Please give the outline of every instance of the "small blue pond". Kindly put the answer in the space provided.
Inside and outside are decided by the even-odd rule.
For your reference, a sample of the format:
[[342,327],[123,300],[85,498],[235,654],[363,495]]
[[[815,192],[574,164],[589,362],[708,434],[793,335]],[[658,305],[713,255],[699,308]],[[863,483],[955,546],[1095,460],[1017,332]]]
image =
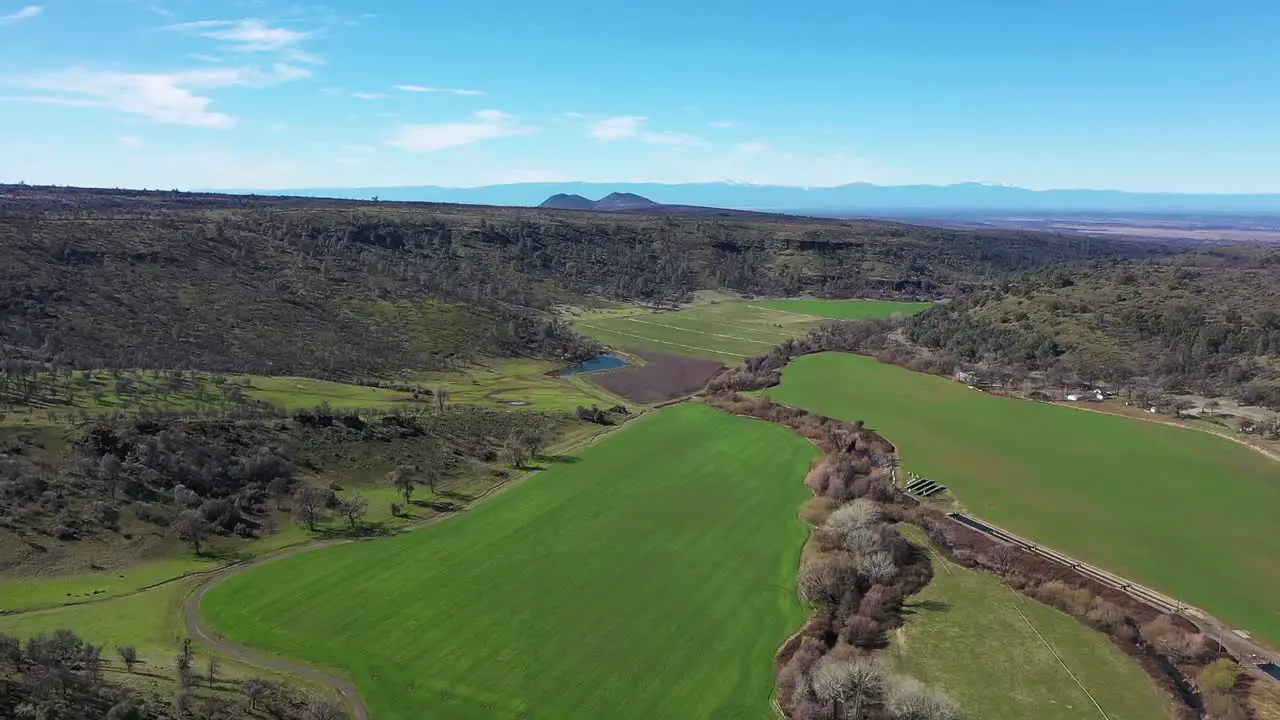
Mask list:
[[594,372],[619,368],[627,364],[625,360],[612,354],[602,354],[588,361],[569,367],[560,369],[549,373],[555,376],[562,376],[574,374]]

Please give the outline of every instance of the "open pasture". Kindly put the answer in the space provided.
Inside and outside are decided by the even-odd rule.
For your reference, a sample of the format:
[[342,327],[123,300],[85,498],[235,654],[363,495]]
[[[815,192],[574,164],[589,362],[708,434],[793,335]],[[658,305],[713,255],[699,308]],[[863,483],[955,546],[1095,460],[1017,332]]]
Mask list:
[[[1093,720],[1099,717],[1099,707],[1110,720],[1168,720],[1169,708],[1157,686],[1138,665],[1104,635],[1056,609],[1016,594],[993,575],[969,570],[930,552],[934,573],[929,586],[909,600],[905,625],[892,635],[888,658],[891,666],[945,690],[959,701],[967,718],[1035,718],[1039,720]],[[929,548],[923,532],[910,525],[898,527],[918,547]]]
[[772,656],[785,637],[801,625],[805,613],[795,595],[795,569],[807,533],[796,512],[807,494],[800,482],[816,452],[809,443],[783,427],[719,413],[703,405],[681,405],[662,411],[445,523],[395,537],[319,550],[246,571],[209,591],[203,605],[206,619],[220,632],[235,640],[348,672],[378,720],[431,717],[771,718]]
[[786,339],[802,336],[811,328],[833,319],[888,317],[896,313],[911,314],[923,310],[928,304],[849,300],[730,300],[696,305],[685,310],[658,312],[622,311],[612,310],[584,316],[572,325],[576,330],[615,347],[697,356],[734,364],[743,358],[762,354]]
[[1280,507],[1280,464],[1226,439],[1200,431],[985,394],[943,378],[916,373],[862,356],[830,353],[800,357],[785,369],[783,384],[768,393],[778,401],[844,420],[862,420],[898,446],[905,468],[947,485],[970,512],[1005,528],[1190,603],[1276,643],[1280,637],[1280,534],[1276,534],[1276,509]]

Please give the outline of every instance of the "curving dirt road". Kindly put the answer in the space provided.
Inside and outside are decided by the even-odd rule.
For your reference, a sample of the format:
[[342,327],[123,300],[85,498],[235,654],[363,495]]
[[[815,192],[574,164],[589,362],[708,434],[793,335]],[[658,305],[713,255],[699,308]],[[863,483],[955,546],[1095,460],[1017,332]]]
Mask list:
[[238,573],[250,568],[287,557],[350,541],[339,541],[312,545],[296,551],[284,553],[224,570],[212,575],[195,588],[185,603],[183,611],[186,631],[190,637],[226,656],[257,666],[292,674],[318,683],[336,690],[350,705],[356,720],[370,720],[371,716],[365,703],[355,686],[350,680],[321,671],[311,667],[255,652],[243,646],[231,642],[214,633],[207,632],[200,626],[200,603],[207,591],[221,582]]

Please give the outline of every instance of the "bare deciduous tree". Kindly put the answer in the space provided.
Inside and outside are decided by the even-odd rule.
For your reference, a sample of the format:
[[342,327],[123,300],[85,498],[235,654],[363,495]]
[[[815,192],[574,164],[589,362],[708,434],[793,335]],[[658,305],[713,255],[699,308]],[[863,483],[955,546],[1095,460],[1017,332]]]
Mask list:
[[405,468],[396,468],[388,473],[387,477],[390,484],[398,490],[404,498],[406,505],[410,502],[411,497],[416,487],[416,481],[411,472]]
[[878,550],[862,556],[859,562],[859,572],[873,584],[886,583],[897,574],[898,569],[890,554],[882,550]]
[[887,695],[886,706],[891,716],[896,720],[957,720],[960,716],[960,708],[958,703],[943,691],[928,687],[911,676],[897,676],[890,679]]
[[443,385],[436,388],[435,395],[437,407],[439,412],[443,413],[447,403],[451,396],[451,390],[449,386],[443,386]]
[[525,467],[526,457],[526,446],[521,435],[517,433],[513,433],[508,439],[503,448],[501,454],[503,461],[517,468],[522,469]]
[[315,531],[318,522],[322,520],[325,516],[329,501],[331,492],[311,485],[303,485],[295,492],[293,511],[296,517],[308,526],[311,531]]
[[830,706],[834,717],[843,720],[863,720],[865,707],[877,700],[885,693],[888,674],[882,662],[875,657],[861,657],[853,660],[828,660],[822,664],[814,675],[812,682],[813,691],[816,697]]
[[339,513],[346,517],[350,523],[350,527],[353,531],[367,512],[368,506],[368,500],[358,493],[355,493],[339,502],[338,509]]
[[1018,550],[1010,545],[999,544],[992,550],[991,557],[991,561],[994,569],[1001,573],[1008,573],[1012,568],[1018,557]]
[[197,510],[183,510],[170,525],[170,532],[183,541],[191,544],[196,555],[201,555],[202,545],[210,531],[210,526]]
[[540,454],[553,440],[553,436],[550,430],[546,428],[535,428],[524,433],[523,438],[524,446],[528,451],[531,458],[537,458]]
[[851,559],[839,557],[821,559],[805,565],[800,572],[799,587],[802,597],[808,602],[819,605],[836,605],[850,588],[856,584],[857,569]]
[[126,667],[127,673],[132,673],[135,667],[140,661],[136,648],[132,646],[117,646],[117,653]]

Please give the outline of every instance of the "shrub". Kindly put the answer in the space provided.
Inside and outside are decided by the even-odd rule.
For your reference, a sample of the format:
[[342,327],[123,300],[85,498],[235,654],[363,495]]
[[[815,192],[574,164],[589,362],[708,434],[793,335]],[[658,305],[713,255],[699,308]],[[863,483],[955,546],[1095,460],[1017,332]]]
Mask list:
[[839,602],[849,588],[856,586],[858,568],[851,558],[843,556],[833,556],[819,559],[804,566],[801,570],[799,582],[800,595],[807,601],[816,605],[833,605]]
[[1085,617],[1090,607],[1090,603],[1094,600],[1094,596],[1086,589],[1075,587],[1059,580],[1052,580],[1040,586],[1034,593],[1037,598],[1063,611],[1076,617]]
[[1216,660],[1201,671],[1196,681],[1197,687],[1203,692],[1229,693],[1236,685],[1242,674],[1240,667],[1233,659],[1223,657]]
[[820,527],[825,523],[835,508],[835,503],[829,498],[820,496],[809,498],[802,507],[800,514],[801,519],[812,527]]

